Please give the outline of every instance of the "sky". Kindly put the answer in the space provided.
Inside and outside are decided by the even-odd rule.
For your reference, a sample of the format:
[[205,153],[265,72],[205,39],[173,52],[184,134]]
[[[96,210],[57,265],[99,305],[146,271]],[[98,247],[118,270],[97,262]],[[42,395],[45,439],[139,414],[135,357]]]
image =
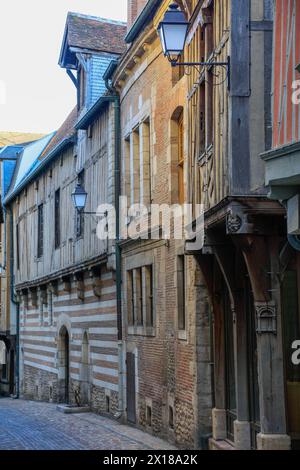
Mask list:
[[0,131],[7,131],[47,133],[57,129],[63,122],[76,103],[75,87],[65,71],[58,66],[58,61],[67,13],[71,11],[118,20],[126,21],[127,11],[127,0],[0,0]]

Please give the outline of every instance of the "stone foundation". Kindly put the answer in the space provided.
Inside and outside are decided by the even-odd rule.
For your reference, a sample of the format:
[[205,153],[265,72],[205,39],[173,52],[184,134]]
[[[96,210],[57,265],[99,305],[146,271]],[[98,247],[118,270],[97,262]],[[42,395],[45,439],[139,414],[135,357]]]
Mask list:
[[24,374],[22,382],[23,386],[21,391],[21,395],[26,399],[49,402],[57,402],[59,394],[58,391],[58,382],[57,375],[53,373],[40,369],[35,368],[24,364]]
[[250,450],[251,448],[251,440],[250,423],[248,422],[235,421],[234,424],[234,436],[235,446],[237,450]]
[[270,434],[264,434],[260,433],[257,437],[257,446],[258,450],[290,450],[291,448],[291,439],[288,435]]
[[[25,365],[24,369],[23,386],[21,392],[22,397],[26,399],[33,400],[57,403],[65,403],[64,391],[56,374]],[[118,393],[113,391],[91,385],[90,388],[89,399],[87,403],[83,402],[80,395],[80,400],[81,404],[88,404],[93,412],[115,416],[118,411]],[[76,390],[81,389],[81,383],[71,378],[69,386],[69,404],[76,404],[75,393]]]

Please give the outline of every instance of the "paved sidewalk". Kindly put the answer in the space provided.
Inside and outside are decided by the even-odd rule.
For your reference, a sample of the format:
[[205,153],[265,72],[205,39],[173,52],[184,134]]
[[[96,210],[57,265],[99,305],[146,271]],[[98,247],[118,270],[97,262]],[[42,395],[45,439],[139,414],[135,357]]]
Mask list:
[[91,413],[67,415],[57,411],[55,404],[44,403],[20,400],[15,400],[8,398],[0,398],[0,450],[151,450],[155,449],[164,450],[176,449],[166,442],[134,428],[120,424],[113,420]]

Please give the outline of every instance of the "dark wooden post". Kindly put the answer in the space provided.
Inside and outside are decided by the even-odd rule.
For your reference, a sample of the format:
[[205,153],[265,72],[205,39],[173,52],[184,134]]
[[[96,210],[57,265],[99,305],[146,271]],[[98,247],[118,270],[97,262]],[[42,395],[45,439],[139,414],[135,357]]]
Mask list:
[[241,237],[243,253],[247,265],[253,292],[255,303],[257,327],[258,366],[261,424],[261,432],[258,436],[257,441],[258,448],[263,450],[274,449],[290,449],[290,439],[286,432],[286,415],[282,339],[281,316],[281,303],[279,269],[279,238],[274,236],[268,238],[261,236],[252,236]]

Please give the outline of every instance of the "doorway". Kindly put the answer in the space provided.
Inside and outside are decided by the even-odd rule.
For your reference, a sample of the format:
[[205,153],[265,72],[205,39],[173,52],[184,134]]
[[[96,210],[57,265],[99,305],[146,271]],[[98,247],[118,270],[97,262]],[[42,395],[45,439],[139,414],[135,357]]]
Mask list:
[[135,424],[136,422],[136,392],[135,375],[136,377],[135,368],[135,354],[131,352],[127,352],[126,358],[127,366],[127,419],[130,423]]
[[59,379],[60,401],[67,403],[69,402],[69,334],[67,329],[64,325],[60,330],[59,337],[58,359],[59,367]]
[[12,349],[11,348],[9,355],[9,394],[11,395],[15,395],[15,351]]
[[234,343],[234,332],[233,314],[230,301],[228,289],[224,285],[224,324],[225,342],[224,340],[225,348],[225,389],[226,411],[227,437],[230,441],[234,442],[234,422],[237,418],[236,386],[235,373]]
[[88,335],[86,331],[83,336],[82,349],[82,357],[80,371],[80,376],[81,388],[80,392],[82,404],[88,404],[89,400],[89,346]]

